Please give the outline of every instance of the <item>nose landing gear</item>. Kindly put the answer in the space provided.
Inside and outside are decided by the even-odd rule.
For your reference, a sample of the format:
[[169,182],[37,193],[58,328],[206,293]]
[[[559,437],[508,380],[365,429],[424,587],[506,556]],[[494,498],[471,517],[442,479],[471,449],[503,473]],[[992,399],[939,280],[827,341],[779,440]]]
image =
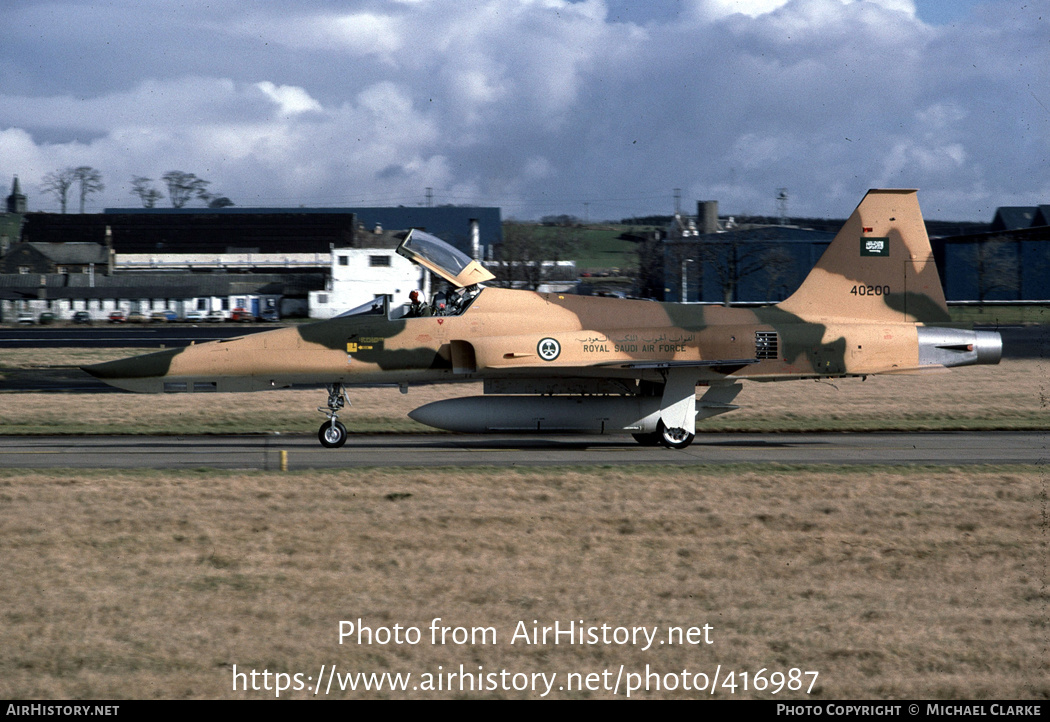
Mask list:
[[328,393],[327,407],[318,407],[318,410],[328,416],[328,421],[324,422],[319,429],[318,436],[320,443],[327,448],[339,448],[345,443],[348,435],[346,428],[338,419],[338,414],[344,407],[350,405],[349,399],[345,389],[340,383],[327,385]]

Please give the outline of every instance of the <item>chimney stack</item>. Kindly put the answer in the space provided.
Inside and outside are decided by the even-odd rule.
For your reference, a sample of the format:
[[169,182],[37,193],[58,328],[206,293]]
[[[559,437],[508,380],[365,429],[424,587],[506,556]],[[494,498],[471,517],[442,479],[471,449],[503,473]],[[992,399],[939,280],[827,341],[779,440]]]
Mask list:
[[697,224],[699,233],[703,234],[718,233],[718,201],[698,201],[697,208]]

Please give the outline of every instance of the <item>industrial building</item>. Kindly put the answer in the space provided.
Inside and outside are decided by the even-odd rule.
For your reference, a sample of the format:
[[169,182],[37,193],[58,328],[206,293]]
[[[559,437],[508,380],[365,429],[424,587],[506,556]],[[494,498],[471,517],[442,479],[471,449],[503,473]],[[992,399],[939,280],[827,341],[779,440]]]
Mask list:
[[185,209],[108,208],[101,214],[26,213],[21,240],[34,243],[77,242],[105,243],[109,229],[111,244],[116,254],[146,254],[329,253],[332,247],[353,247],[355,234],[383,229],[400,230],[419,228],[440,237],[461,250],[469,251],[471,243],[471,220],[478,221],[481,246],[498,245],[502,237],[500,212],[499,208],[443,207],[432,208],[408,207],[376,208],[257,208]]
[[[662,233],[657,244],[659,262],[653,273],[662,279],[662,300],[716,303],[774,303],[785,299],[801,283],[836,233],[784,224],[744,225],[717,218],[717,203],[701,200],[695,219],[677,215]],[[931,243],[948,302],[1027,302],[1050,301],[1050,205],[999,208],[987,232],[938,237],[931,234]]]
[[0,226],[0,320],[12,321],[18,314],[50,313],[62,319],[84,310],[95,320],[105,319],[112,311],[136,312],[173,311],[181,316],[190,311],[230,313],[235,308],[278,310],[281,316],[329,317],[379,295],[405,294],[425,283],[417,268],[392,252],[398,241],[387,229],[421,228],[439,235],[467,253],[479,254],[502,240],[499,208],[440,207],[422,208],[108,209],[100,214],[26,213],[26,201],[16,178]]

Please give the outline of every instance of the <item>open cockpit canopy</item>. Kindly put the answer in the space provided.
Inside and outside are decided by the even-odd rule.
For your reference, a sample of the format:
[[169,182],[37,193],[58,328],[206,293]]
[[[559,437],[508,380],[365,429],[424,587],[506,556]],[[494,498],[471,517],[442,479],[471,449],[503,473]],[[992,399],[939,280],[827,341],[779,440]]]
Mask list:
[[457,287],[464,288],[496,278],[477,261],[437,237],[417,229],[412,229],[396,250],[398,254],[438,275]]

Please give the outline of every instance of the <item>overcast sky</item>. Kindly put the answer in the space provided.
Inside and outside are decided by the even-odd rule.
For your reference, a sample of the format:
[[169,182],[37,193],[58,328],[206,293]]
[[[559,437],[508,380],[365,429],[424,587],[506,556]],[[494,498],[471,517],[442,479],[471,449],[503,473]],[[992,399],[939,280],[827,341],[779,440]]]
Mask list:
[[790,215],[845,217],[869,187],[916,187],[927,219],[990,221],[996,206],[1050,203],[1050,3],[1045,0],[581,0],[300,0],[295,3],[171,0],[22,0],[0,4],[0,196],[17,174],[33,210],[58,210],[57,201],[38,188],[45,173],[84,164],[101,170],[107,189],[89,199],[87,211],[140,204],[129,191],[132,176],[158,178],[169,169],[195,173],[240,206],[422,205],[429,186],[435,203],[501,206],[505,218],[567,213],[594,220],[672,211],[674,187],[691,213],[697,199],[717,199],[722,213],[774,214],[776,188],[787,187]]

